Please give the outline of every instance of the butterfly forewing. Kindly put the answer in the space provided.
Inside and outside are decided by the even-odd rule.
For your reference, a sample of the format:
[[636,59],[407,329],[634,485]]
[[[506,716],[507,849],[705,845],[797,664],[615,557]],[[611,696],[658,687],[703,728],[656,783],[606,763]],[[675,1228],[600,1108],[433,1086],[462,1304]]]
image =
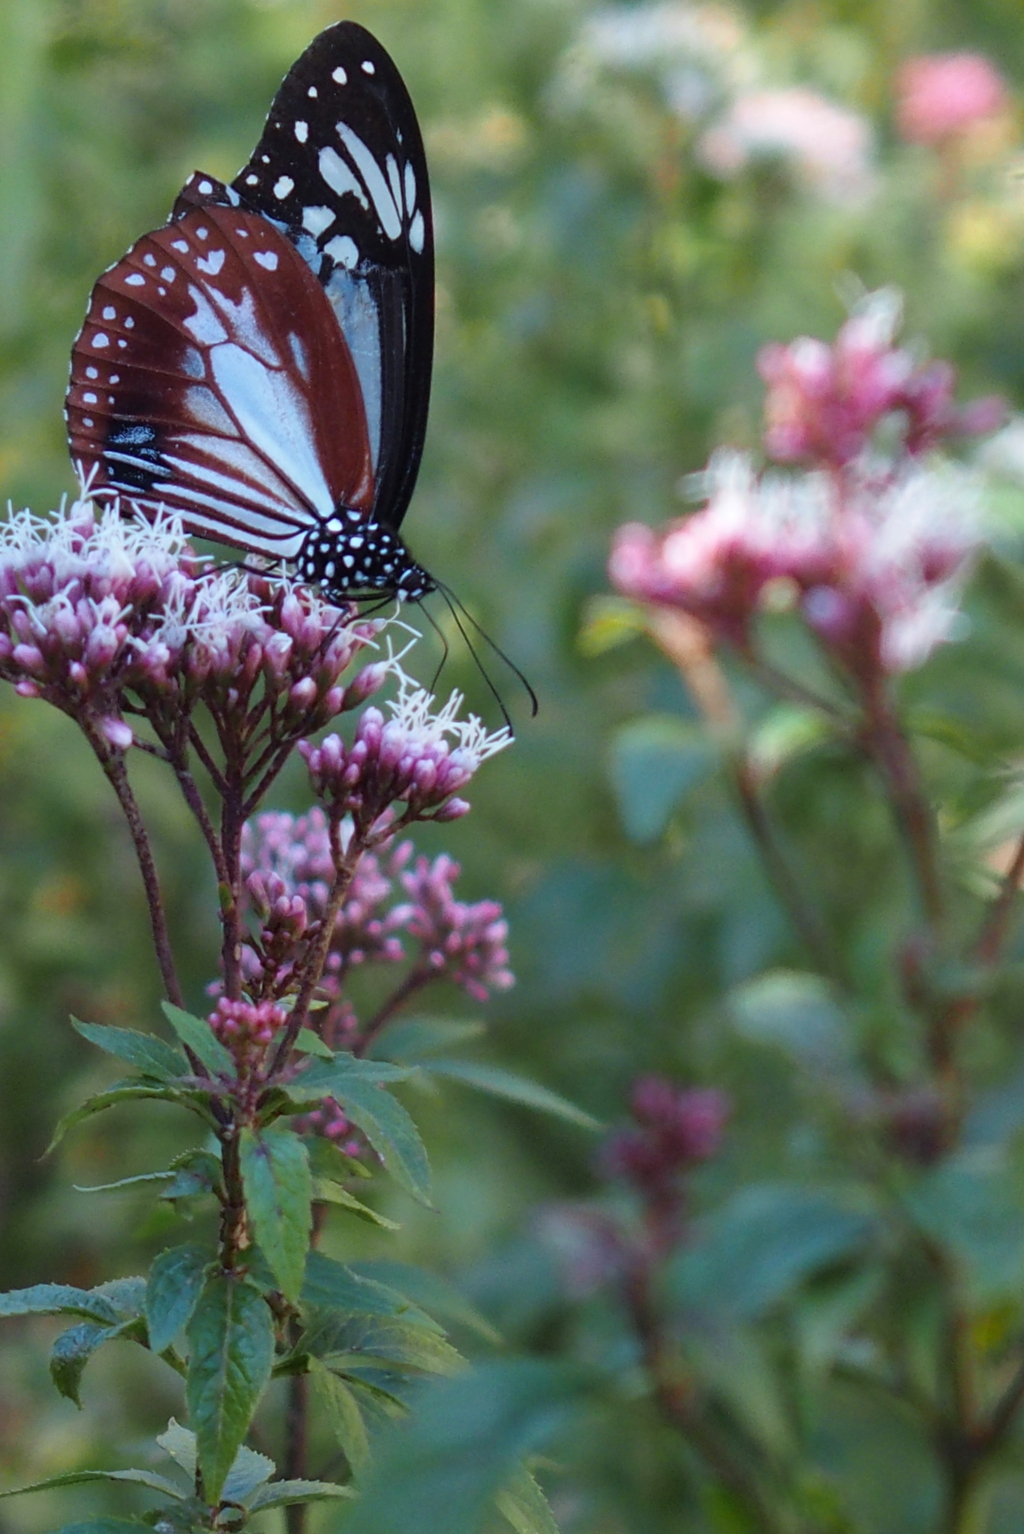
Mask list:
[[351,350],[362,390],[375,472],[374,519],[397,530],[416,482],[426,429],[432,362],[434,313],[434,268],[431,208],[425,156],[414,109],[395,64],[371,34],[353,22],[342,22],[322,33],[294,65],[277,94],[258,146],[233,185],[245,204],[282,225],[323,286]]
[[74,351],[67,409],[72,456],[94,474],[97,487],[118,491],[143,505],[164,505],[181,513],[189,529],[259,553],[294,557],[310,528],[331,517],[338,504],[370,512],[375,488],[360,379],[321,287],[292,244],[265,217],[229,204],[227,191],[211,178],[193,177],[168,226],[144,237],[98,281]]

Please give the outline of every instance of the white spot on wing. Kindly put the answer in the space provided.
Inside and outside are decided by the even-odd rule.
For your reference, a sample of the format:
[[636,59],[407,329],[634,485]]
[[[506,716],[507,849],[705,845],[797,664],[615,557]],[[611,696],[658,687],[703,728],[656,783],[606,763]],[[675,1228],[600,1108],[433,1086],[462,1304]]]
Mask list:
[[254,261],[268,271],[272,272],[276,270],[278,265],[278,257],[276,253],[272,251],[267,251],[263,252],[254,252]]
[[150,266],[156,266],[156,258],[152,253],[148,252],[144,254],[143,259],[145,263]]
[[422,213],[417,211],[410,225],[409,232],[409,242],[413,250],[418,254],[422,253],[424,245],[425,233],[425,226]]
[[331,209],[325,206],[316,205],[304,208],[302,218],[303,227],[316,238],[334,221],[335,215]]
[[210,195],[213,191],[213,184],[208,180],[201,180],[198,185],[198,190],[201,195]]
[[386,160],[386,167],[393,198],[398,210],[402,210],[403,198],[401,180],[397,164],[393,156],[389,154]]
[[306,350],[300,337],[293,333],[289,335],[289,343],[300,375],[308,382],[309,378],[309,365]]
[[324,180],[338,195],[353,194],[364,208],[368,209],[369,205],[362,187],[349,167],[332,147],[326,147],[320,150],[318,163],[321,176]]
[[216,276],[221,270],[224,264],[225,254],[224,250],[212,250],[208,257],[199,259],[197,265],[199,270],[211,276]]
[[316,86],[310,86],[307,93],[308,97],[315,100],[318,96],[318,91]]
[[94,392],[90,391],[84,393],[82,397],[85,404],[94,404],[98,402],[98,395]]
[[116,318],[116,311],[114,307],[109,305],[104,307],[102,314],[102,318],[105,320],[112,320]]
[[347,73],[342,66],[337,66],[332,72],[332,79],[340,85],[346,85],[348,78]]
[[94,349],[103,349],[109,345],[109,338],[104,332],[98,332],[94,334],[91,343]]
[[332,238],[324,247],[324,252],[340,265],[350,270],[355,267],[359,259],[359,251],[355,242],[349,235],[339,235]]
[[295,136],[299,143],[306,143],[308,136],[308,124],[304,121],[300,120],[295,122],[294,130]]
[[284,199],[290,194],[294,187],[294,183],[293,179],[287,176],[281,176],[276,182],[273,189],[275,197],[279,199]]
[[387,182],[376,159],[361,138],[343,121],[336,125],[337,132],[354,160],[370,194],[384,233],[392,240],[397,239],[401,231],[401,219]]
[[362,70],[368,75],[375,75],[375,67],[372,61],[368,60],[364,60],[361,65]]
[[97,379],[99,375],[97,368],[90,366],[86,368],[86,376],[91,379]]
[[175,272],[173,268],[169,266],[167,266],[161,269],[160,275],[163,280],[168,283],[173,281],[175,277]]
[[212,345],[228,341],[228,334],[210,303],[198,288],[189,286],[189,295],[197,307],[195,313],[182,321],[183,325],[201,345]]
[[404,168],[404,182],[405,204],[408,213],[412,214],[416,201],[416,185],[415,174],[411,162],[407,162]]
[[254,185],[258,183],[259,179],[258,175],[254,174],[250,174],[246,176],[246,184],[250,185]]
[[144,286],[146,279],[142,273],[134,272],[125,277],[126,285],[135,286]]
[[187,253],[190,248],[186,240],[177,240],[172,242],[172,248],[181,253]]

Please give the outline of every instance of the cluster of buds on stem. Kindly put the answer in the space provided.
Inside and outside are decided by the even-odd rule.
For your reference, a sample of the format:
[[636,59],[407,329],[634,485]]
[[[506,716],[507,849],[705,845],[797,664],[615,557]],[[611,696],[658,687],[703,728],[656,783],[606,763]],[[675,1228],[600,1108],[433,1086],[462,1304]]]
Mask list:
[[[862,686],[917,666],[956,629],[960,591],[980,540],[977,481],[968,470],[927,460],[925,455],[949,437],[987,431],[999,424],[1003,406],[990,398],[958,411],[953,404],[954,371],[945,363],[921,364],[894,343],[900,308],[891,292],[872,294],[842,329],[833,346],[808,338],[763,349],[759,365],[768,384],[766,450],[779,461],[807,465],[801,476],[756,472],[746,457],[733,453],[717,454],[702,479],[707,498],[703,509],[658,531],[640,524],[626,525],[616,535],[610,566],[611,579],[622,593],[646,603],[678,608],[703,622],[713,636],[750,654],[756,617],[769,597],[796,606],[826,651]],[[895,445],[883,443],[885,422],[892,423]]]

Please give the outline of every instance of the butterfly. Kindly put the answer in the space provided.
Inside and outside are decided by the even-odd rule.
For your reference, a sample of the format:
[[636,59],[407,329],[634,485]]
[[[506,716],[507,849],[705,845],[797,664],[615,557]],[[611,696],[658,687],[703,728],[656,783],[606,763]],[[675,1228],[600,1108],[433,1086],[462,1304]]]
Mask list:
[[266,559],[288,562],[300,580],[319,585],[331,600],[366,594],[420,600],[438,585],[411,557],[398,533],[417,479],[427,423],[434,331],[434,252],[429,183],[422,139],[410,97],[394,62],[368,30],[346,20],[323,31],[295,63],[277,93],[255,153],[230,185],[197,171],[180,192],[167,225],[145,235],[96,282],[72,355],[66,412],[70,449],[95,495],[119,496],[148,512],[164,507],[180,514],[187,531]]

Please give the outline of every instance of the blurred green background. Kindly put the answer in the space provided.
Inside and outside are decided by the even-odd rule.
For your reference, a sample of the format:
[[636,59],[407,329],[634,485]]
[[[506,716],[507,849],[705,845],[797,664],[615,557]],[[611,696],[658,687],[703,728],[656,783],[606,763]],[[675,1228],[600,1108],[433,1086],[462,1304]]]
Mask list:
[[[621,1116],[630,1080],[646,1069],[729,1088],[738,1104],[726,1149],[698,1190],[709,1204],[756,1175],[812,1176],[838,1154],[780,1057],[739,1037],[724,1023],[721,997],[754,975],[801,958],[722,789],[704,778],[672,815],[637,816],[628,721],[652,711],[687,716],[690,708],[672,668],[640,643],[593,657],[578,642],[586,601],[603,590],[609,534],[624,519],[658,521],[681,510],[678,485],[718,444],[757,445],[761,391],[753,360],[766,339],[834,332],[852,279],[904,288],[909,328],[961,369],[962,391],[1024,398],[1024,153],[1013,83],[1024,76],[1024,29],[1016,0],[598,7],[570,0],[210,0],[0,0],[0,492],[42,512],[71,487],[60,416],[68,353],[96,275],[166,213],[194,167],[229,179],[248,155],[279,79],[316,31],[346,14],[370,26],[397,58],[422,119],[433,181],[438,243],[438,359],[427,456],[406,531],[416,556],[448,581],[529,676],[542,701],[534,722],[509,676],[494,672],[521,727],[516,746],[480,773],[470,818],[416,839],[463,862],[463,896],[504,901],[518,986],[487,1008],[493,1057],[528,1071],[609,1123]],[[84,1284],[139,1270],[164,1237],[146,1198],[77,1196],[70,1187],[161,1166],[187,1130],[157,1104],[79,1132],[53,1160],[39,1160],[56,1116],[104,1076],[66,1017],[153,1026],[158,992],[136,871],[110,793],[71,724],[35,703],[2,696],[0,715],[0,1288],[57,1278]],[[623,1399],[596,1405],[564,1444],[549,1488],[564,1529],[606,1532],[744,1527],[699,1498],[688,1454],[629,1385],[634,1361],[609,1304],[571,1304],[542,1209],[592,1192],[594,1142],[582,1131],[452,1090],[444,1101],[412,1102],[437,1168],[437,1215],[395,1201],[399,1253],[457,1276],[514,1346],[621,1362]],[[154,1361],[109,1349],[86,1382],[86,1413],[52,1396],[41,1324],[0,1333],[0,1480],[9,1484],[112,1458],[162,1426],[179,1403]],[[785,777],[778,798],[861,969],[876,1029],[885,1019],[883,959],[903,889],[884,817],[851,764],[833,758]],[[889,1531],[933,1528],[938,1480],[916,1425],[839,1384],[805,1451],[832,1488],[821,1527]],[[969,642],[938,657],[931,679],[969,725],[1011,751],[1024,737],[1023,587],[989,570]],[[901,142],[893,123],[895,71],[913,53],[962,48],[985,52],[1003,72],[1012,98],[1002,115],[954,152]],[[213,890],[191,824],[153,762],[139,762],[140,793],[154,829],[193,1006],[216,968]],[[798,90],[795,128],[729,148],[729,115],[746,95]],[[2,1505],[0,1530],[43,1530],[84,1504],[84,1493]],[[1011,435],[1001,445],[1003,548],[1016,551],[1021,450]],[[1009,1071],[1018,1035],[1014,996],[980,1055],[981,1079]],[[992,1529],[1024,1529],[1024,1482],[1008,1478],[993,1502]],[[443,681],[494,710],[457,644]],[[276,807],[305,807],[298,770],[277,790]],[[953,770],[945,781],[952,815],[974,812]],[[385,1236],[359,1237],[370,1255],[390,1253]],[[455,994],[442,1003],[452,1014],[475,1015]],[[988,1309],[1007,1324],[1002,1289]]]

